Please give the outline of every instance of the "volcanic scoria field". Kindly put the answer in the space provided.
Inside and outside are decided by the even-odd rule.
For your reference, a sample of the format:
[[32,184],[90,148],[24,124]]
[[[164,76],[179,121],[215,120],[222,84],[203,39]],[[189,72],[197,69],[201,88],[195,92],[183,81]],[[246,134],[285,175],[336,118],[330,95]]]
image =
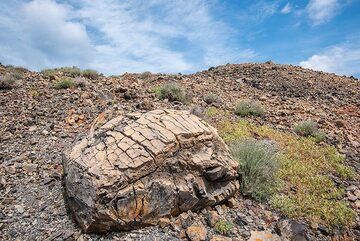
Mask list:
[[[74,67],[61,68],[32,72],[20,67],[0,65],[0,240],[213,240],[360,240],[360,180],[360,82],[356,78],[315,71],[295,66],[265,63],[227,64],[193,74],[156,74],[148,72],[107,77],[94,71],[84,71]],[[87,166],[86,170],[76,167],[63,170],[69,158],[68,151],[82,141],[86,140],[87,148],[71,157]],[[117,201],[117,207],[113,207],[114,197],[123,192],[135,201],[133,207],[130,201]],[[106,164],[114,168],[111,185],[106,186]],[[118,143],[110,161],[110,143]],[[101,146],[103,135],[113,136]],[[91,169],[98,164],[96,160],[102,160],[99,169]],[[89,179],[77,180],[86,172]],[[103,195],[90,198],[97,191]],[[87,153],[92,153],[95,159],[88,158]],[[132,132],[141,133],[135,138]],[[120,145],[126,138],[130,140]]]

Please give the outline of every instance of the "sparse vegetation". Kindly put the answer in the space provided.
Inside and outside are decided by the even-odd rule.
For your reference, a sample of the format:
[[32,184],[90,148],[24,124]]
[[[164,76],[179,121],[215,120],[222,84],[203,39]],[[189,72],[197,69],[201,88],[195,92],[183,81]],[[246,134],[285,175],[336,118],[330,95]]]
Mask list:
[[76,77],[81,76],[82,73],[81,69],[75,66],[71,67],[62,67],[58,69],[61,72],[65,75],[71,77]]
[[86,70],[81,71],[81,75],[86,78],[95,80],[96,79],[99,77],[99,73],[95,70],[90,69],[86,69]]
[[71,88],[76,86],[76,85],[75,81],[71,78],[68,78],[66,77],[61,79],[54,85],[55,90],[56,89],[66,89]]
[[250,196],[259,201],[264,201],[272,194],[273,194],[276,188],[276,178],[275,176],[278,169],[279,162],[277,158],[276,152],[274,147],[264,141],[247,140],[245,141],[238,141],[231,144],[230,147],[233,157],[239,161],[239,169],[241,192],[245,195]]
[[38,91],[34,89],[33,89],[29,91],[29,94],[32,98],[36,98],[40,95]]
[[218,115],[218,109],[215,107],[210,107],[206,109],[205,115],[208,117],[213,117],[217,115]]
[[233,223],[229,221],[225,220],[220,220],[215,224],[214,228],[217,233],[224,235],[230,235],[232,232],[233,227]]
[[218,96],[214,94],[209,94],[205,96],[204,101],[209,105],[213,104],[217,104],[221,103],[221,98]]
[[11,73],[17,73],[23,75],[24,73],[30,71],[26,68],[21,66],[15,66],[9,65],[5,67],[10,70]]
[[315,138],[313,139],[317,142],[323,141],[326,136],[325,133],[321,132],[318,128],[317,123],[316,123],[312,121],[305,121],[295,126],[294,129],[295,133],[301,136],[306,137],[310,137]]
[[152,77],[152,73],[150,71],[146,71],[142,73],[139,75],[140,80],[141,79],[144,80],[148,80]]
[[164,99],[168,99],[169,101],[173,101],[186,102],[186,97],[185,92],[181,86],[175,83],[169,83],[157,88],[155,88],[154,91],[158,98],[164,100]]
[[0,90],[8,90],[14,88],[16,84],[17,78],[12,74],[5,74],[7,75],[0,76]]
[[[348,206],[346,202],[341,200],[344,191],[335,185],[334,181],[329,177],[334,175],[344,180],[358,177],[357,175],[351,168],[344,165],[344,157],[338,153],[334,147],[318,145],[312,137],[307,138],[303,137],[299,138],[295,135],[278,131],[266,126],[257,126],[244,120],[238,122],[224,121],[215,125],[218,127],[219,133],[227,143],[231,146],[237,143],[246,143],[246,141],[255,137],[260,140],[271,140],[275,142],[278,150],[277,158],[278,162],[278,168],[275,176],[275,180],[278,185],[273,195],[268,196],[268,200],[273,207],[276,208],[286,215],[293,218],[302,218],[308,221],[320,224],[331,228],[338,227],[342,228],[351,226],[354,222],[355,214],[353,210]],[[238,159],[239,154],[235,153],[234,157]],[[251,153],[251,148],[246,152]]]
[[262,106],[259,102],[253,101],[246,100],[239,102],[236,106],[235,110],[235,114],[242,117],[251,116],[249,115],[256,116],[260,116],[264,114],[265,112],[264,108]]
[[82,76],[89,79],[96,79],[98,78],[100,74],[95,70],[89,69],[81,70],[80,68],[73,66],[75,67],[71,67],[51,68],[47,68],[42,70],[41,73],[46,77],[53,77],[57,75],[57,74],[62,75],[68,76],[73,78]]
[[56,69],[53,69],[48,68],[41,70],[40,74],[41,73],[44,77],[54,77],[56,74]]

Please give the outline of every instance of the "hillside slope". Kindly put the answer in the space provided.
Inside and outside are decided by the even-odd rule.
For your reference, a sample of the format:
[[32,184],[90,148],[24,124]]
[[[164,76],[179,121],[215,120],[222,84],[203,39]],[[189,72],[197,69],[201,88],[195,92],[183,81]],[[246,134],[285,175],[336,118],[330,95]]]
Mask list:
[[[24,71],[14,88],[9,90],[0,90],[0,185],[1,189],[0,220],[0,239],[5,240],[19,239],[24,240],[74,240],[80,237],[86,240],[90,237],[94,240],[129,240],[138,238],[144,240],[160,238],[173,241],[180,233],[175,229],[165,230],[155,227],[123,234],[112,233],[105,236],[95,235],[82,235],[69,216],[62,195],[62,150],[76,139],[79,134],[86,133],[96,118],[102,122],[124,112],[145,111],[158,108],[191,109],[197,106],[199,110],[206,110],[210,106],[204,102],[204,97],[211,93],[221,98],[221,102],[214,105],[219,109],[233,114],[236,103],[240,100],[246,99],[259,101],[267,111],[262,117],[246,116],[247,120],[258,125],[267,125],[282,131],[293,132],[294,125],[305,120],[313,120],[319,124],[319,128],[326,133],[325,143],[333,145],[346,157],[346,163],[360,174],[360,83],[357,79],[304,69],[300,67],[268,63],[229,64],[189,75],[173,74],[129,74],[107,77],[101,75],[93,79],[82,79],[78,88],[60,89],[53,88],[55,83],[68,74],[60,71],[49,77],[41,73]],[[237,201],[247,222],[243,231],[238,231],[239,237],[248,238],[251,230],[258,230],[268,222],[265,215],[279,216],[272,210],[249,199],[243,200],[240,196]],[[155,88],[169,82],[176,82],[186,90],[188,100],[186,104],[158,99],[154,93]],[[348,200],[360,186],[359,180],[340,181],[337,177],[332,177],[336,183],[348,190],[343,199]],[[330,240],[330,236],[340,235],[326,230],[316,229],[310,232],[317,240]],[[341,235],[355,237],[360,234],[359,226],[355,226]],[[0,66],[0,76],[9,73],[15,69]],[[360,207],[355,207],[355,200],[349,202],[358,213]],[[231,119],[237,119],[236,115],[231,115]],[[197,217],[203,214],[190,214]]]

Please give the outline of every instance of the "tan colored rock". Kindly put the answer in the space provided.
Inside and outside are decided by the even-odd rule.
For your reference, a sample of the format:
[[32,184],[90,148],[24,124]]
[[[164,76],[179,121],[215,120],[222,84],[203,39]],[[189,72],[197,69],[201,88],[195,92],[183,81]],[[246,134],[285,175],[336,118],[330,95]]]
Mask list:
[[208,206],[220,203],[233,195],[239,187],[236,177],[238,164],[231,158],[228,148],[218,135],[215,129],[197,117],[186,111],[164,110],[155,110],[143,114],[137,113],[116,117],[78,142],[64,153],[64,165],[66,192],[68,197],[69,205],[78,223],[85,232],[106,232],[112,230],[129,230],[149,225],[157,224],[160,218],[174,216],[189,210],[196,211]]
[[251,235],[248,241],[267,241],[281,241],[281,239],[277,234],[269,233],[271,232],[261,231],[251,231]]
[[231,238],[220,235],[215,235],[209,240],[212,241],[229,241],[233,240]]
[[193,225],[187,228],[186,233],[188,237],[191,241],[202,241],[206,240],[207,231],[205,227],[201,224],[193,224]]
[[158,224],[160,228],[164,228],[170,224],[170,219],[168,218],[160,218]]
[[220,219],[220,217],[216,211],[209,211],[207,214],[207,222],[209,226],[213,228],[215,225]]

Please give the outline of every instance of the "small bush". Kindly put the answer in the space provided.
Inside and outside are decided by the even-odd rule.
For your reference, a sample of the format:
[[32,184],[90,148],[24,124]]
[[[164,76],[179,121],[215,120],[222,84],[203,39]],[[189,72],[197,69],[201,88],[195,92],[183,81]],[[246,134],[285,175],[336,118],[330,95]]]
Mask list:
[[310,137],[314,138],[316,142],[319,142],[323,140],[326,136],[324,132],[319,131],[318,127],[316,123],[312,121],[305,121],[295,126],[294,129],[295,133],[301,136],[306,137]]
[[20,77],[18,79],[22,78],[24,73],[30,71],[24,67],[18,66],[7,66],[7,69],[9,69],[11,73],[16,75]]
[[82,76],[86,78],[95,80],[96,79],[99,77],[99,73],[95,70],[87,69],[82,71]]
[[64,74],[65,75],[72,77],[76,77],[81,76],[82,72],[79,67],[74,66],[72,67],[62,67],[58,69],[55,70],[58,70]]
[[253,115],[254,116],[260,116],[264,114],[265,112],[265,111],[261,104],[257,102],[253,101],[242,101],[238,103],[235,109],[235,114],[242,117]]
[[161,100],[167,99],[170,101],[177,101],[185,103],[186,99],[185,91],[182,88],[182,87],[174,83],[170,83],[162,86],[158,89],[157,88],[155,93],[157,94],[158,98],[163,99]]
[[139,75],[139,78],[143,80],[147,80],[151,78],[152,77],[152,73],[150,71],[146,71],[142,73]]
[[15,75],[9,74],[5,74],[7,75],[0,76],[0,90],[7,90],[11,89],[15,87],[17,78],[15,77],[13,76]]
[[224,235],[230,235],[232,232],[233,227],[233,223],[229,221],[224,220],[220,220],[215,224],[214,228],[217,233]]
[[53,69],[48,68],[41,70],[40,74],[41,73],[44,77],[54,77],[56,73],[56,69]]
[[221,103],[221,98],[218,96],[214,94],[209,94],[205,96],[204,101],[209,105],[213,104],[217,104]]
[[63,78],[59,80],[54,86],[55,89],[66,89],[71,88],[76,86],[76,84],[73,79],[69,78]]
[[217,115],[218,115],[219,111],[216,107],[210,107],[206,109],[205,114],[207,117],[213,117]]
[[231,151],[234,158],[239,161],[239,166],[240,184],[242,193],[259,201],[264,201],[275,191],[276,183],[276,173],[278,169],[278,162],[275,148],[269,144],[263,141],[248,140],[246,141],[239,141],[232,144],[230,146]]

